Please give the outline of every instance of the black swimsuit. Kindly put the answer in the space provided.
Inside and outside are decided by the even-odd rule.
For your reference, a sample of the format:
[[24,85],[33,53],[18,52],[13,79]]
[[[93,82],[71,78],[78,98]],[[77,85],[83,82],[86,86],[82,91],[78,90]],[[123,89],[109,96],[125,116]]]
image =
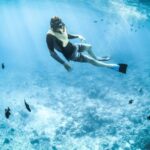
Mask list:
[[[57,55],[57,54],[54,49],[59,50],[57,51],[61,52],[68,61],[70,60],[82,62],[87,62],[87,59],[85,59],[84,55],[81,54],[82,51],[87,48],[86,45],[83,44],[75,45],[70,42],[69,41],[66,47],[63,47],[63,45],[62,41],[61,41],[57,38],[51,34],[48,33],[46,37],[47,46],[48,46],[50,52],[52,57],[56,60],[62,64],[66,63]],[[68,34],[68,39],[71,39],[78,38],[78,36],[73,36],[75,35]]]
[[[63,45],[62,41],[61,41],[54,36],[50,34],[47,34],[46,39],[47,44],[50,52],[55,59],[61,63],[62,63],[64,62],[59,59],[58,58],[57,52],[56,54],[54,50],[55,49],[56,49],[63,54],[66,59],[69,60],[75,52],[76,50],[76,46],[74,45],[70,42],[69,41],[66,47],[63,47]],[[78,36],[69,35],[68,33],[68,39],[78,38],[76,37]]]

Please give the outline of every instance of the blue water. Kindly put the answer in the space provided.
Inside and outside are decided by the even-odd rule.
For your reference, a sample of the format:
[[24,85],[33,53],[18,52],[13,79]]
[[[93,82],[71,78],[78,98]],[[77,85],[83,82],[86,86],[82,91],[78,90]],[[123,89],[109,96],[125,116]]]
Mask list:
[[[150,150],[150,122],[147,118],[150,114],[150,18],[150,4],[148,0],[86,0],[88,1],[80,0],[44,0],[32,1],[22,0],[10,1],[2,0],[0,3],[0,63],[5,63],[5,69],[0,69],[0,149],[3,150]],[[129,67],[126,75],[114,71],[106,68],[97,68],[91,65],[72,62],[68,63],[72,66],[73,71],[69,73],[61,65],[51,58],[46,43],[46,34],[49,28],[49,24],[50,18],[55,15],[61,17],[67,26],[69,33],[83,35],[88,43],[92,44],[94,52],[99,56],[111,56],[111,63],[128,63]],[[9,119],[5,119],[4,110],[9,106],[11,109],[11,115]],[[24,99],[30,104],[32,112],[28,112],[25,108],[24,103]],[[132,104],[128,104],[130,99],[134,100]],[[80,40],[73,40],[74,44]]]

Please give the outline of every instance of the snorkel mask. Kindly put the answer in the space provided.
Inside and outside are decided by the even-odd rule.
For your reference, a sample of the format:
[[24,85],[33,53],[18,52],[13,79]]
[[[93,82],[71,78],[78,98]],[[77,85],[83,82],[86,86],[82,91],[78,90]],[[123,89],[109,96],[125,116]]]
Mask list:
[[65,25],[60,18],[55,16],[56,17],[51,18],[50,25],[54,32],[58,31],[58,29],[65,27]]

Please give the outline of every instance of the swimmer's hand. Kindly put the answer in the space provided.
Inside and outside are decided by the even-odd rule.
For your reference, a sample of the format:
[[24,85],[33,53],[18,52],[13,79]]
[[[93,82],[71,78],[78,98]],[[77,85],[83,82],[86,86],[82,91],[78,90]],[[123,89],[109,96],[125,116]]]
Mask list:
[[72,71],[72,68],[69,64],[65,63],[63,64],[65,68],[68,72]]
[[79,35],[78,34],[78,38],[82,41],[80,42],[85,42],[86,40],[83,36]]

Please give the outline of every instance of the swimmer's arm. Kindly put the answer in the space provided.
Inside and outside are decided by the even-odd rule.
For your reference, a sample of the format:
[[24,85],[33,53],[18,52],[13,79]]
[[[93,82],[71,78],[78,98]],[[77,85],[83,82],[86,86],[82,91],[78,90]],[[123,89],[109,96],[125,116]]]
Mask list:
[[78,38],[82,41],[85,41],[85,38],[83,36],[79,35],[74,35],[68,34],[68,39],[73,39]]
[[72,69],[70,65],[66,63],[63,59],[62,60],[56,52],[55,53],[54,47],[54,43],[53,36],[49,35],[48,34],[46,40],[49,51],[52,57],[58,62],[63,65],[68,72],[70,72]]
[[72,70],[72,67],[60,58],[55,51],[53,52],[51,52],[51,56],[56,60],[63,65],[65,69],[69,72]]
[[79,35],[68,34],[68,39],[74,39],[79,37]]
[[54,37],[52,35],[48,34],[47,33],[47,37],[46,40],[49,51],[52,57],[61,64],[64,64],[66,62],[62,60],[55,51],[54,48]]
[[65,64],[65,61],[59,57],[57,53],[54,51],[50,51],[51,56],[58,62],[63,65]]

